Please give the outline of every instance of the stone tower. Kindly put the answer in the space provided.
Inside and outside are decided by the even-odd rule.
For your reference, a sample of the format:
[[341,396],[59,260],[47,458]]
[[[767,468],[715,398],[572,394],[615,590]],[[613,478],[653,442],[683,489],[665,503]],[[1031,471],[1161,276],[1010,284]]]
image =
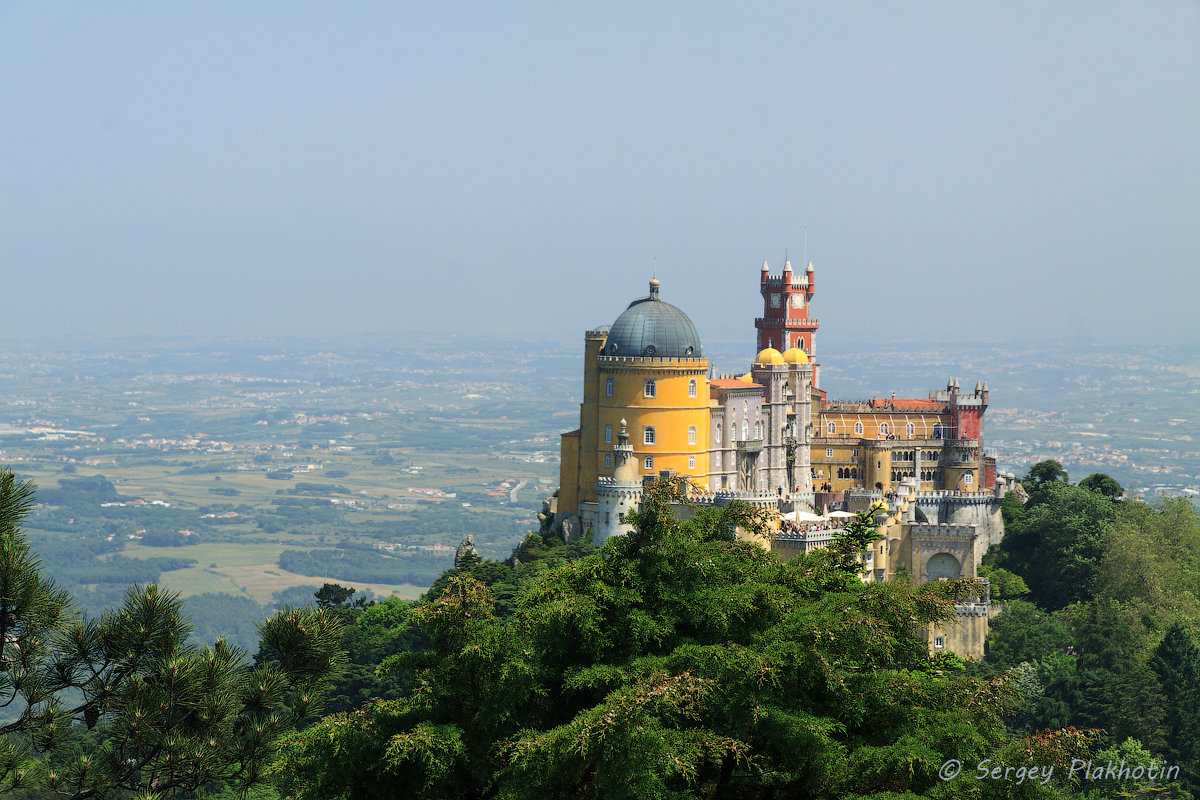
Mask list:
[[771,275],[766,260],[761,267],[760,289],[764,302],[764,312],[762,317],[756,319],[755,324],[758,331],[758,350],[775,349],[782,352],[792,348],[801,348],[811,357],[814,352],[814,337],[819,324],[817,320],[808,318],[808,305],[814,295],[815,283],[814,269],[811,261],[803,274],[793,273],[790,261],[785,261],[782,275]]

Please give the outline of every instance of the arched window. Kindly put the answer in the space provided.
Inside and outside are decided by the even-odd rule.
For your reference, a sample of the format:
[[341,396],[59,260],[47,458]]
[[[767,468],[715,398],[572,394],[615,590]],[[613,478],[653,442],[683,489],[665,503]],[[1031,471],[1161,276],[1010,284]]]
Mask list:
[[742,425],[741,435],[743,441],[748,440],[749,436],[749,431],[748,422],[745,420],[743,420]]
[[974,475],[972,471],[968,470],[963,473],[963,483],[966,485],[972,485],[973,483]]
[[833,422],[829,422],[827,425],[827,435],[836,435],[836,424]]
[[854,426],[854,435],[862,435],[864,430],[862,421],[857,421]]
[[732,444],[736,443],[737,439],[737,425],[736,420],[731,421],[730,430],[730,443]]
[[762,439],[762,425],[761,421],[756,421],[755,428],[755,439]]
[[649,398],[656,398],[656,381],[652,379],[648,379],[644,381],[644,397]]
[[943,438],[943,426],[939,423],[935,423],[932,428],[932,437],[935,439],[939,439]]
[[879,432],[880,436],[888,436],[890,431],[888,423],[879,423]]
[[611,376],[606,379],[606,397],[612,397],[614,392],[614,380]]
[[906,434],[909,438],[913,438],[915,434],[915,424],[911,422],[906,424]]
[[697,395],[697,383],[695,379],[690,379],[688,386],[688,398],[695,398]]
[[688,426],[688,445],[695,445],[697,442],[697,431],[696,426]]
[[722,423],[718,421],[715,427],[715,442],[719,445],[723,444],[722,435]]

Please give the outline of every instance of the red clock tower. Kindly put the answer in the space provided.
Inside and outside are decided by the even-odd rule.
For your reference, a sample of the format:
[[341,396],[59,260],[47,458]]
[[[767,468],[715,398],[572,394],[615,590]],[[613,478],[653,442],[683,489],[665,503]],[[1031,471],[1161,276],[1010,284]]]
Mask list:
[[810,357],[814,352],[814,337],[819,324],[818,320],[808,317],[808,306],[813,296],[815,284],[813,266],[810,260],[806,272],[802,274],[793,273],[790,260],[786,260],[782,275],[770,275],[767,261],[763,262],[760,280],[760,290],[764,300],[764,315],[754,321],[758,332],[758,350],[773,348],[781,352],[794,347],[802,348]]

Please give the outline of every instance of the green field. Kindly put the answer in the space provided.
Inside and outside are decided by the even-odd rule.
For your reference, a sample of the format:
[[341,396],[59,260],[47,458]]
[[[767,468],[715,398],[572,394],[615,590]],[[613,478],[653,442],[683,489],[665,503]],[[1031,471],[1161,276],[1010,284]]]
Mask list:
[[[276,544],[248,544],[212,543],[193,546],[180,550],[178,554],[197,561],[196,566],[164,573],[160,583],[185,597],[210,592],[249,596],[263,605],[270,604],[273,593],[296,585],[307,585],[319,589],[324,580],[283,571],[275,563],[285,546]],[[391,585],[344,581],[337,575],[335,562],[327,581],[351,585],[360,590],[369,589],[381,598],[395,595],[407,599],[416,599],[424,589],[409,584]],[[163,556],[163,549],[130,543],[122,554],[133,559]]]

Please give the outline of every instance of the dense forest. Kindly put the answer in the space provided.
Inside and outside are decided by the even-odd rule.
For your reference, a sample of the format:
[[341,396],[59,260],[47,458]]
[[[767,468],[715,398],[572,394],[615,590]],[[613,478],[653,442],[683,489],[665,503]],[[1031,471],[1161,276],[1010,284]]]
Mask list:
[[[0,789],[38,798],[52,784],[66,797],[219,797],[252,786],[260,797],[348,798],[1027,798],[1192,797],[1200,786],[1200,653],[1196,645],[1200,590],[1200,519],[1191,503],[1170,500],[1150,505],[1126,499],[1110,477],[1092,475],[1073,486],[1057,463],[1035,466],[1003,504],[1007,535],[983,560],[1003,610],[992,620],[985,661],[967,663],[950,653],[931,654],[921,634],[930,623],[954,619],[954,598],[972,587],[961,581],[863,583],[858,560],[877,534],[868,515],[857,517],[833,545],[786,562],[733,534],[764,524],[751,507],[704,508],[684,522],[674,515],[672,487],[656,486],[633,519],[634,531],[596,548],[533,533],[505,563],[469,556],[439,577],[420,601],[375,601],[350,587],[330,584],[267,621],[254,657],[188,643],[183,606],[150,586],[131,590],[122,609],[78,629],[70,600],[39,575],[21,531],[20,483],[0,481],[1,585],[0,612],[5,687],[18,716],[3,729]],[[225,685],[220,708],[197,689]],[[200,736],[229,742],[207,754]],[[88,677],[109,674],[116,687]]]

